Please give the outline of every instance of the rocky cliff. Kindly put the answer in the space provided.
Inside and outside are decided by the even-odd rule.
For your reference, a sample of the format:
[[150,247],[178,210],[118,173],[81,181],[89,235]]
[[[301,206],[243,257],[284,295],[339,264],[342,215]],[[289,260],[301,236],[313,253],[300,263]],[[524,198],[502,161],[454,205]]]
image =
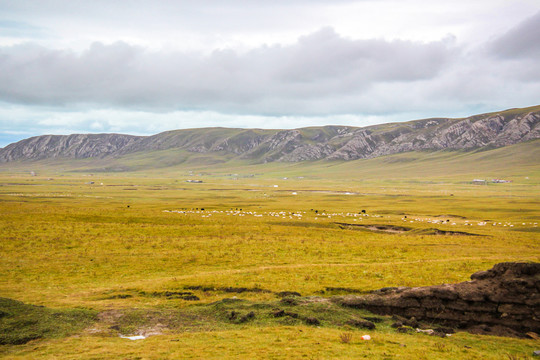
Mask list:
[[375,157],[411,151],[434,151],[446,149],[456,150],[500,147],[540,138],[540,106],[522,109],[515,109],[461,119],[446,119],[440,118],[379,125],[362,128],[339,126],[331,126],[282,130],[208,128],[171,131],[147,137],[113,134],[95,134],[60,136],[47,135],[30,138],[7,146],[0,150],[0,163],[21,160],[37,160],[51,158],[92,158],[115,157],[143,151],[178,149],[193,153],[213,153],[217,156],[226,154],[230,157],[258,162],[293,162],[324,159],[333,160],[350,160]]

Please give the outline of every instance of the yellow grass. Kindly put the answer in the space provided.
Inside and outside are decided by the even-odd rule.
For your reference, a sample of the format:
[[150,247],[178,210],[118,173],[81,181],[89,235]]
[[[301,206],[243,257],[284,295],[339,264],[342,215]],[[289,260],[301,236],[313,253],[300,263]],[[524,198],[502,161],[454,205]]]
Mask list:
[[[329,296],[335,294],[329,288],[345,288],[366,291],[388,286],[419,286],[466,281],[471,273],[504,261],[540,261],[539,223],[540,219],[540,186],[535,174],[509,184],[473,185],[462,180],[434,181],[423,178],[404,180],[364,180],[344,177],[296,178],[282,179],[282,173],[259,174],[254,177],[232,177],[227,174],[190,175],[186,172],[146,175],[40,173],[36,178],[24,173],[3,173],[0,177],[0,296],[55,308],[83,307],[97,310],[131,308],[184,308],[235,296],[255,301],[274,301],[276,291],[296,291],[305,296]],[[442,359],[499,359],[507,354],[532,349],[532,341],[483,337],[462,334],[443,340],[425,336],[402,335],[390,331],[372,332],[373,342],[360,341],[356,330],[350,344],[343,343],[339,336],[343,329],[305,327],[255,327],[245,325],[233,330],[169,334],[136,341],[87,334],[63,339],[35,341],[25,345],[4,347],[4,358],[201,358],[365,358]],[[180,290],[190,286],[217,288],[211,291],[192,290],[201,299],[197,302],[140,295],[152,292]],[[410,232],[393,234],[352,227],[343,228],[335,223],[405,226],[413,228]],[[226,287],[246,287],[272,291],[233,294],[220,290]],[[429,235],[433,228],[447,231],[466,232],[472,235]],[[205,180],[202,184],[185,183],[192,178]],[[118,298],[117,294],[131,294],[126,298]]]

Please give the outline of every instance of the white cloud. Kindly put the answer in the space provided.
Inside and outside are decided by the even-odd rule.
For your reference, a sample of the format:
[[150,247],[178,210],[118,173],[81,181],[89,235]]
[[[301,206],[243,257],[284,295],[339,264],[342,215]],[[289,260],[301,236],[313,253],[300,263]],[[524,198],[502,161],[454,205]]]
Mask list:
[[536,0],[458,0],[450,2],[414,0],[348,0],[206,1],[127,0],[122,2],[52,0],[45,3],[28,0],[0,3],[0,142],[4,143],[24,134],[83,132],[122,132],[134,134],[150,134],[169,129],[206,126],[249,127],[294,127],[330,124],[366,125],[378,121],[402,121],[433,116],[462,116],[487,111],[538,104],[540,89],[539,41],[540,3]]
[[346,105],[335,98],[361,95],[375,83],[386,82],[414,82],[435,77],[460,53],[451,40],[426,43],[416,43],[407,41],[353,40],[342,37],[328,27],[301,38],[294,44],[286,46],[260,47],[245,53],[239,53],[232,50],[217,50],[208,55],[193,53],[171,53],[152,52],[120,42],[110,45],[95,43],[80,54],[67,51],[47,49],[34,44],[0,48],[0,96],[7,101],[18,104],[67,105],[86,103],[98,107],[122,107],[152,110],[191,109],[248,114],[262,113],[276,115],[316,115],[332,113],[354,113],[362,110],[363,103]]

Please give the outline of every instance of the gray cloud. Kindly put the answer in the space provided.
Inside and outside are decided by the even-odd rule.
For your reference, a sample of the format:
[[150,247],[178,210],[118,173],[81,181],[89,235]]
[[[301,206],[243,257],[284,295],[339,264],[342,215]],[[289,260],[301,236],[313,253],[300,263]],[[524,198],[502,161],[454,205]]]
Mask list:
[[489,51],[493,54],[502,58],[512,59],[521,58],[530,58],[534,57],[537,62],[540,57],[540,11],[534,15],[516,26],[504,34],[493,41],[489,46]]
[[49,49],[31,44],[0,48],[0,97],[5,101],[21,104],[64,105],[80,103],[170,111],[174,109],[199,109],[243,113],[301,114],[343,113],[359,111],[359,105],[350,104],[344,108],[343,103],[334,105],[329,100],[315,107],[311,102],[343,96],[359,96],[377,83],[402,82],[411,83],[436,77],[460,52],[451,39],[428,43],[376,40],[353,40],[340,36],[329,27],[301,38],[295,44],[284,46],[262,46],[244,53],[231,50],[217,50],[207,55],[191,52],[150,52],[140,47],[120,42],[109,45],[95,43],[82,53]]
[[148,134],[171,129],[206,126],[264,127],[283,128],[329,124],[365,125],[435,116],[457,117],[507,108],[537,105],[540,89],[539,0],[457,0],[450,3],[419,0],[343,0],[209,1],[129,0],[118,2],[96,0],[0,1],[0,146],[13,139],[46,133],[95,132],[118,132]]

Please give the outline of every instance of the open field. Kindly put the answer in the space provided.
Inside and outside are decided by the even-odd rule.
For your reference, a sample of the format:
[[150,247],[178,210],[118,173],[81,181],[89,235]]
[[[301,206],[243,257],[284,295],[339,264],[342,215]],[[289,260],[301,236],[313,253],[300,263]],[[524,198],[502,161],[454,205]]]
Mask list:
[[[480,336],[462,333],[443,339],[420,334],[397,334],[385,318],[376,330],[358,330],[346,324],[351,317],[367,315],[358,310],[330,309],[309,302],[293,317],[275,319],[270,315],[274,308],[285,308],[279,292],[298,292],[304,297],[361,293],[388,286],[419,286],[466,281],[475,272],[504,261],[540,261],[540,171],[537,142],[510,148],[477,153],[402,154],[363,162],[247,165],[202,167],[187,165],[126,173],[96,172],[84,161],[64,171],[41,163],[3,166],[0,173],[0,296],[46,307],[27,310],[19,303],[6,302],[0,314],[36,313],[35,317],[11,324],[0,315],[1,335],[20,327],[36,339],[22,345],[0,345],[0,356],[7,358],[142,358],[324,358],[481,359],[526,358],[539,347],[538,341]],[[32,328],[45,317],[54,326],[54,318],[65,319],[65,330],[54,332]],[[472,178],[506,178],[513,183],[472,185]],[[158,334],[136,342],[118,337],[140,333]],[[342,333],[352,333],[350,344],[339,339]],[[373,341],[359,340],[364,333],[371,334]],[[319,324],[308,324],[311,317],[318,317]],[[203,183],[185,182],[194,179]]]

